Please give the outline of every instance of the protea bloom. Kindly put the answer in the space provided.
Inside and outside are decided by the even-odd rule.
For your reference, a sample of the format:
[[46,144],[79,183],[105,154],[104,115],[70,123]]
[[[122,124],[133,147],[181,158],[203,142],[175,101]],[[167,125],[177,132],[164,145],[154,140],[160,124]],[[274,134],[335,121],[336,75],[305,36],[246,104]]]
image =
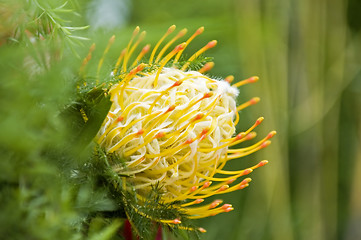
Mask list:
[[[112,170],[122,176],[132,185],[129,190],[136,191],[139,199],[143,199],[155,184],[159,184],[163,192],[161,199],[165,203],[179,201],[179,207],[192,219],[201,218],[233,210],[230,204],[221,205],[221,200],[197,207],[206,197],[230,192],[247,187],[251,179],[245,178],[235,183],[240,178],[250,173],[255,169],[266,164],[265,160],[254,166],[243,170],[227,171],[223,169],[228,161],[248,155],[271,144],[269,140],[276,132],[270,132],[266,137],[250,147],[231,149],[231,147],[255,137],[254,128],[262,122],[263,118],[258,118],[252,127],[236,135],[235,127],[239,119],[238,111],[258,102],[260,98],[254,98],[237,107],[235,99],[239,93],[236,87],[257,81],[259,77],[252,77],[230,86],[233,77],[229,76],[223,80],[213,79],[203,74],[213,66],[211,62],[206,64],[198,71],[188,71],[190,64],[206,50],[215,46],[217,41],[210,42],[185,61],[180,60],[184,50],[196,36],[203,32],[203,27],[198,29],[187,41],[180,44],[170,51],[167,50],[175,41],[186,33],[186,29],[182,30],[162,48],[159,48],[165,38],[175,30],[175,26],[171,26],[153,49],[147,62],[139,63],[150,48],[149,44],[145,46],[130,64],[130,60],[137,46],[144,37],[143,32],[133,45],[133,40],[140,33],[137,26],[127,47],[121,54],[111,74],[118,82],[110,87],[108,93],[111,97],[112,106],[97,135],[96,141],[107,153],[114,153],[126,162],[112,162]],[[181,219],[166,220],[161,218],[159,221],[177,224]],[[105,53],[114,39],[112,37]],[[98,69],[103,64],[101,58]]]

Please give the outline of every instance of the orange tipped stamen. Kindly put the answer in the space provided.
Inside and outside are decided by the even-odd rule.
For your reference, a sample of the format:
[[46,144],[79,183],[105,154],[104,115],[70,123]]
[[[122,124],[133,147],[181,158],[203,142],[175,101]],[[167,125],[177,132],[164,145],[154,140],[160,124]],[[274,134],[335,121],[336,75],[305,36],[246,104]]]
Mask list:
[[134,39],[136,37],[140,30],[140,28],[138,25],[134,30],[132,35],[132,39]]
[[237,190],[241,190],[249,186],[248,182],[247,184],[239,185]]
[[209,216],[213,216],[223,212],[228,212],[233,210],[233,208],[231,204],[225,204],[219,207],[218,206],[224,201],[220,200],[216,200],[210,204],[203,207],[191,208],[186,209],[188,210],[187,213],[191,216],[188,218],[194,219],[203,218]]
[[[228,149],[227,152],[230,153],[236,153],[248,151],[254,148],[259,146],[265,142],[269,139],[273,137],[276,133],[277,132],[273,131],[270,133],[264,138],[255,144],[248,147],[236,149]],[[237,141],[236,141],[230,144],[229,145],[229,146],[233,146],[241,142]]]
[[173,111],[176,107],[177,106],[174,105],[170,106],[167,110],[167,112]]
[[249,128],[246,132],[244,132],[245,135],[249,134],[252,130],[263,122],[264,118],[265,117],[259,117],[256,121],[253,126]]
[[230,83],[234,80],[234,76],[232,75],[228,75],[230,76],[227,76],[224,80],[229,83]]
[[242,139],[246,136],[246,133],[244,132],[242,132],[238,134],[237,135],[234,139],[234,141],[236,141]]
[[203,200],[205,199],[199,198],[191,202],[187,203],[181,205],[181,207],[187,207],[193,205],[199,204],[205,201]]
[[215,47],[217,43],[216,39],[215,41],[214,39],[213,41],[211,41],[205,46],[199,50],[188,59],[186,63],[185,63],[181,69],[183,71],[185,71],[193,60],[206,51],[211,48]]
[[269,163],[268,162],[267,160],[265,160],[261,161],[258,165],[257,163],[257,167],[261,167]]
[[208,128],[203,129],[201,133],[200,134],[200,141],[202,141],[205,137],[206,139],[207,134],[210,130],[210,128],[206,127]]
[[175,219],[171,222],[174,224],[180,224],[182,222],[178,219]]
[[215,208],[220,205],[223,201],[224,200],[215,200],[209,205],[208,209],[212,209]]
[[225,212],[229,212],[235,210],[233,209],[235,208],[231,207],[224,209],[223,207],[221,208],[225,210],[223,211]]
[[194,202],[197,204],[201,203],[205,200],[203,199],[196,199]]
[[202,99],[208,98],[213,96],[215,94],[212,92],[208,92],[206,93],[205,93]]
[[211,181],[207,181],[203,184],[202,189],[208,188],[212,183]]
[[197,35],[201,34],[202,32],[203,34],[204,28],[205,27],[201,27],[197,29],[195,33]]
[[260,147],[263,148],[264,148],[270,145],[271,143],[271,141],[264,141],[266,142],[262,143]]
[[207,181],[203,184],[202,189],[207,188],[213,183],[211,181]]
[[264,119],[264,117],[261,117],[257,119],[256,123],[258,126],[261,122],[262,124],[262,122]]
[[141,51],[134,61],[131,66],[132,67],[136,66],[144,56],[150,49],[150,45],[148,43]]
[[[247,186],[248,186],[248,184],[251,180],[251,178],[246,178],[236,185],[229,187],[230,186],[226,184],[219,184],[210,188],[206,191],[201,192],[205,194],[206,195],[200,195],[198,196],[204,198],[209,197],[218,194],[223,194],[241,189]],[[194,197],[190,196],[189,199],[194,199],[198,197]]]
[[204,113],[198,113],[193,119],[192,121],[196,121],[202,119],[204,117]]
[[137,133],[137,135],[142,135],[144,133],[144,129],[140,129]]
[[179,80],[175,82],[172,86],[173,87],[180,86],[181,85],[183,81]]
[[277,132],[276,131],[272,131],[267,135],[267,139],[269,139],[276,135]]
[[250,178],[246,178],[236,185],[232,186],[232,187],[227,189],[223,192],[221,193],[227,193],[232,192],[238,190],[240,190],[248,186],[249,186],[249,181],[250,183],[252,179]]
[[198,186],[193,186],[190,188],[190,192],[193,192],[197,190],[198,188]]
[[195,215],[192,215],[188,218],[192,219],[196,219],[203,218],[210,216],[214,216],[220,213],[228,212],[234,210],[233,207],[224,208],[220,207],[219,207],[217,208],[216,208],[208,210],[203,209],[198,211],[199,212],[191,212]]
[[124,120],[124,117],[123,116],[119,116],[117,119],[118,122],[120,122]]
[[194,142],[195,140],[196,139],[190,138],[188,139],[182,144],[187,145],[188,145]]
[[228,185],[233,183],[233,182],[237,179],[233,178],[229,180],[225,183]]
[[214,66],[215,65],[214,62],[209,62],[205,64],[198,72],[203,73],[210,71]]
[[237,107],[237,111],[243,110],[245,108],[255,104],[259,102],[260,100],[260,98],[259,97],[255,97],[250,100],[242,104]]
[[229,185],[222,185],[217,191],[217,192],[221,192],[227,190],[229,187]]
[[156,139],[163,138],[165,135],[165,133],[163,132],[159,132],[154,138]]
[[232,206],[231,204],[224,204],[224,206],[223,204],[221,208],[225,210],[233,207]]
[[182,42],[184,43],[182,43],[178,45],[168,54],[164,57],[160,63],[164,66],[175,54],[183,49],[186,45],[186,43]]
[[207,49],[212,48],[216,46],[217,42],[216,40],[213,40],[209,42],[206,46]]
[[254,132],[252,132],[248,134],[245,139],[248,140],[250,140],[256,137],[258,135]]
[[232,87],[239,87],[249,83],[253,83],[258,81],[259,79],[260,78],[256,76],[252,76],[254,77],[251,77],[247,79],[240,81],[232,85]]
[[[242,175],[247,175],[251,173],[252,171],[253,173],[253,169],[251,168],[247,168],[249,169],[245,169]],[[259,167],[258,163],[256,166]]]

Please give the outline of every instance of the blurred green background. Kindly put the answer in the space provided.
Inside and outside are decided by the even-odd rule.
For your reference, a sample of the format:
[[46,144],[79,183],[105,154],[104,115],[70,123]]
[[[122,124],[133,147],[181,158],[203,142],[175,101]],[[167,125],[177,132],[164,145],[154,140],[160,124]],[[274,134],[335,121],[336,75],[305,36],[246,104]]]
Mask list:
[[[273,129],[278,132],[269,147],[246,158],[235,160],[228,165],[226,169],[239,169],[253,165],[264,159],[270,160],[270,164],[250,174],[253,180],[249,188],[220,197],[236,208],[231,212],[200,220],[198,224],[208,230],[201,239],[302,240],[328,240],[339,239],[352,240],[361,239],[361,47],[361,0],[211,0],[205,1],[185,0],[181,1],[163,0],[78,0],[73,5],[82,17],[75,18],[73,22],[75,26],[88,25],[92,26],[84,34],[94,41],[106,43],[111,35],[116,34],[119,50],[125,46],[135,26],[147,31],[146,41],[154,44],[170,25],[177,24],[177,29],[188,28],[188,36],[200,26],[205,26],[205,32],[192,43],[188,51],[198,49],[214,38],[219,44],[205,55],[214,57],[215,65],[210,74],[214,76],[224,77],[233,74],[236,82],[254,75],[260,76],[260,82],[240,88],[239,102],[246,101],[254,96],[260,96],[261,102],[245,110],[240,114],[241,120],[237,127],[238,131],[246,130],[261,115],[266,119],[256,130],[260,138]],[[91,40],[82,47],[81,54],[85,53],[90,45]],[[117,50],[112,50],[114,55],[119,54]]]

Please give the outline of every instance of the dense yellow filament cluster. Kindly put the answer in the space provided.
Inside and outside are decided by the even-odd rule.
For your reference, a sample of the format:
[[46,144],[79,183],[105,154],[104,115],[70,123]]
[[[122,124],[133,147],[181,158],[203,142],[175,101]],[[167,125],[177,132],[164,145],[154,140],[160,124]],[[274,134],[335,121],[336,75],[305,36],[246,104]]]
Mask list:
[[[202,33],[204,29],[200,28],[186,41],[168,50],[174,42],[185,35],[187,30],[183,29],[161,48],[163,41],[176,29],[172,25],[153,49],[148,62],[137,64],[150,49],[150,45],[145,45],[138,55],[131,58],[136,48],[144,37],[144,32],[139,34],[139,27],[136,28],[128,45],[121,53],[111,74],[120,81],[108,90],[113,104],[96,138],[97,143],[109,153],[115,153],[126,162],[113,163],[112,167],[115,172],[124,177],[125,181],[129,182],[136,191],[140,200],[144,198],[154,184],[159,183],[163,190],[162,201],[166,203],[178,201],[183,202],[179,206],[191,218],[197,219],[233,210],[231,204],[224,204],[219,200],[197,207],[205,198],[215,195],[227,193],[247,187],[251,179],[245,178],[235,183],[240,178],[250,173],[255,169],[266,164],[265,160],[254,166],[243,170],[229,171],[223,170],[227,161],[248,155],[269,145],[269,139],[275,135],[275,131],[270,132],[265,138],[248,147],[231,149],[235,145],[254,138],[256,134],[252,130],[264,120],[261,116],[250,128],[236,135],[235,127],[239,119],[238,111],[258,102],[260,98],[254,98],[236,107],[235,99],[238,94],[237,87],[257,81],[258,77],[252,77],[232,85],[233,76],[229,76],[224,80],[213,79],[203,74],[213,67],[215,63],[207,63],[198,71],[187,70],[192,61],[205,51],[215,46],[217,41],[211,41],[180,65],[179,59],[184,50],[196,36]],[[163,219],[158,221],[175,224],[180,223],[180,219],[168,220]],[[111,38],[106,49],[105,55],[115,38]],[[104,56],[98,64],[98,73],[104,60]],[[88,54],[83,65],[91,58]]]

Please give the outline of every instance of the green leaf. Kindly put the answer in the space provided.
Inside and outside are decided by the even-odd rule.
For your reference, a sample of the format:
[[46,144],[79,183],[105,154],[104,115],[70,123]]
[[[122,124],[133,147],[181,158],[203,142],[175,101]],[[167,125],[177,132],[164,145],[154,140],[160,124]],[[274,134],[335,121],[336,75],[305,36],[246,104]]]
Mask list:
[[105,91],[100,87],[95,88],[88,92],[80,95],[78,100],[67,107],[65,111],[63,112],[64,118],[68,123],[71,128],[73,133],[73,137],[72,141],[75,147],[80,149],[84,149],[93,139],[98,131],[108,112],[110,108],[111,104],[109,97],[105,95]]
[[89,25],[85,26],[79,27],[62,27],[66,29],[67,29],[71,31],[80,30],[84,30],[89,28]]
[[74,39],[85,40],[91,40],[89,38],[77,36],[71,35],[67,36]]

